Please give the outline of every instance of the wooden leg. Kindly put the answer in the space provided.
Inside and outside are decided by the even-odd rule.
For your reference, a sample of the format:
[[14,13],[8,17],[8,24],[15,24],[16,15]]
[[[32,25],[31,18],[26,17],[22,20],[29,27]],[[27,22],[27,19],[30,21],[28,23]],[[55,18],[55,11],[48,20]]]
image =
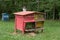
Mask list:
[[25,34],[25,31],[22,31],[22,34]]
[[14,30],[13,34],[17,34],[16,30],[17,32],[17,30],[14,26]]
[[41,28],[41,32],[43,32],[43,30],[45,29]]
[[43,32],[43,29],[41,29],[41,32]]
[[15,26],[14,33],[17,33],[17,30]]
[[16,33],[17,29],[17,23],[16,14],[15,17],[15,22],[14,33]]
[[25,32],[25,28],[26,24],[24,21],[23,26],[22,34],[26,33]]
[[15,33],[17,33],[17,27],[15,23],[14,32]]

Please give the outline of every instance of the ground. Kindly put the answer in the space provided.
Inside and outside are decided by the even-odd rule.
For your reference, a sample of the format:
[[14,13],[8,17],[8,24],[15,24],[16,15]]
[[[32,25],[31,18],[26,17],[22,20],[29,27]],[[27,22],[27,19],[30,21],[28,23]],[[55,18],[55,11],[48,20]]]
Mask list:
[[14,21],[10,21],[6,22],[0,20],[0,40],[60,40],[60,21],[55,20],[55,21],[50,20],[46,20],[44,24],[44,32],[42,33],[36,34],[36,36],[30,36],[26,34],[23,35],[22,33],[15,34],[11,34],[14,32]]

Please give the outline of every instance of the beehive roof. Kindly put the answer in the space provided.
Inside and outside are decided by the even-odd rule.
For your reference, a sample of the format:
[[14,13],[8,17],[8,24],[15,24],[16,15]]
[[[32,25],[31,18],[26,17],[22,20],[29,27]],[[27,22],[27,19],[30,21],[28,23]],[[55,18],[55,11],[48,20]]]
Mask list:
[[22,15],[26,15],[35,13],[39,13],[41,12],[31,11],[20,11],[22,12],[17,12],[13,14]]

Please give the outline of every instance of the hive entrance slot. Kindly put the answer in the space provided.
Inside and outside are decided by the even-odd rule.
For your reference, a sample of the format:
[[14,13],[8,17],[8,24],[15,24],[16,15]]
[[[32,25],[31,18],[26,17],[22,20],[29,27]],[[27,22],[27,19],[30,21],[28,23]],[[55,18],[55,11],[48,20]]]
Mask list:
[[35,29],[35,22],[29,22],[27,23],[26,24],[25,30],[26,29],[25,31],[34,31]]

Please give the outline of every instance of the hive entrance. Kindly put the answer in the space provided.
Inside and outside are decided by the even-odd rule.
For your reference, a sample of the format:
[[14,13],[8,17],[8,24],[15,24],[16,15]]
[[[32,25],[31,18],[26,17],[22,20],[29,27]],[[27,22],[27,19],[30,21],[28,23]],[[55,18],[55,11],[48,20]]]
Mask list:
[[30,22],[26,23],[26,25],[25,29],[27,29],[25,31],[27,32],[31,32],[35,30],[35,22]]

